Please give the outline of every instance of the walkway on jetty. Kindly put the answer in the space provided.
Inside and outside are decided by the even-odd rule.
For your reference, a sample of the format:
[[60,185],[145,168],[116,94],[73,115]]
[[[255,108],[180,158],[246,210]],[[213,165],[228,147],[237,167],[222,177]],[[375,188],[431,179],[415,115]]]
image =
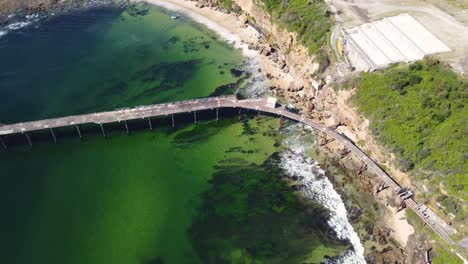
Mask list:
[[[104,135],[105,133],[102,124],[118,122],[125,122],[128,132],[128,127],[125,121],[137,119],[149,119],[150,117],[163,116],[193,112],[196,123],[196,111],[216,109],[216,117],[218,120],[218,108],[240,108],[254,110],[279,115],[308,125],[315,129],[320,131],[340,142],[350,151],[366,164],[368,168],[376,174],[383,183],[397,193],[403,192],[402,187],[361,150],[348,138],[321,124],[313,120],[291,112],[282,107],[271,106],[267,102],[268,98],[239,100],[234,96],[223,96],[161,104],[151,105],[90,114],[79,115],[28,122],[0,126],[0,136],[23,133],[29,138],[27,132],[50,129],[55,140],[53,128],[72,126],[76,126],[81,138],[81,134],[78,125],[93,123],[100,124]],[[418,204],[411,195],[405,199],[406,205],[414,211],[420,218],[449,244],[456,245],[449,235],[452,231],[451,227],[442,219],[423,204]],[[151,121],[149,120],[150,129],[151,127]]]

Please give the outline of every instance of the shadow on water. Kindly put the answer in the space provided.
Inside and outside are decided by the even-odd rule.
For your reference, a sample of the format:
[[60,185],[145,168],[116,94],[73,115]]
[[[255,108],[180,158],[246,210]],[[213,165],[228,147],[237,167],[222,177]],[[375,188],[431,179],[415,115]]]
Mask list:
[[[216,110],[211,110],[197,111],[196,117],[197,121],[197,126],[190,130],[177,133],[180,129],[193,125],[195,121],[193,112],[174,115],[174,123],[175,127],[172,127],[172,116],[156,117],[151,117],[151,127],[155,130],[163,130],[167,135],[178,133],[174,140],[174,145],[179,148],[187,147],[194,143],[199,143],[204,141],[217,134],[219,130],[228,126],[233,123],[233,117],[238,115],[238,110],[229,108],[222,108],[218,110],[219,112],[219,121],[216,123]],[[53,130],[57,140],[57,144],[66,144],[71,141],[87,140],[89,138],[100,137],[104,139],[104,136],[100,126],[96,124],[85,124],[78,126],[83,139],[80,139],[76,126],[62,127]],[[7,150],[3,150],[0,144],[0,151],[10,151],[23,150],[29,148],[29,143],[25,134],[21,133],[1,137],[3,141],[7,146]],[[50,129],[45,129],[26,133],[33,144],[33,148],[43,145],[54,144],[52,133]],[[124,122],[116,122],[114,123],[103,124],[104,132],[107,140],[112,140],[113,136],[121,136],[127,132]],[[129,136],[150,130],[149,121],[148,119],[127,120],[127,125],[129,129]]]
[[142,259],[141,264],[163,264],[165,263],[162,257],[159,256],[148,260],[143,260]]
[[[193,221],[189,234],[195,249],[204,263],[254,263],[258,261],[266,263],[303,263],[313,251],[323,246],[343,249],[349,247],[349,242],[338,240],[324,219],[328,218],[329,212],[321,206],[301,200],[281,176],[282,172],[279,168],[277,155],[272,155],[261,165],[249,164],[248,160],[241,158],[227,159],[219,163],[216,167],[216,171],[210,181],[210,188],[202,194],[203,203]],[[243,151],[241,147],[228,151]],[[318,258],[327,258],[326,253]]]

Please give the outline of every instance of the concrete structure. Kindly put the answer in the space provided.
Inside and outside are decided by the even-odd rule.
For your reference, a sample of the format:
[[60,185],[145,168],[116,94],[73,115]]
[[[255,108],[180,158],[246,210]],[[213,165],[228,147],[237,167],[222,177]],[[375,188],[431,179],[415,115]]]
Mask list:
[[[80,124],[94,123],[98,124],[101,128],[104,137],[106,137],[105,130],[103,124],[117,122],[124,122],[128,133],[128,126],[125,121],[136,119],[149,119],[150,129],[152,128],[150,118],[156,116],[166,116],[171,115],[173,127],[175,125],[174,120],[174,114],[194,112],[194,119],[196,123],[196,111],[207,110],[213,109],[217,111],[216,119],[218,119],[218,108],[234,108],[254,110],[281,116],[281,123],[285,117],[302,123],[308,125],[314,129],[323,133],[336,140],[345,146],[348,153],[352,152],[372,171],[376,174],[386,188],[390,188],[396,193],[401,193],[405,190],[374,161],[361,150],[349,139],[345,136],[334,131],[334,129],[327,127],[301,115],[290,112],[283,107],[276,107],[276,101],[272,108],[273,100],[266,98],[238,100],[235,96],[225,96],[221,97],[216,97],[183,101],[172,103],[143,106],[99,113],[72,116],[21,123],[0,126],[0,137],[18,133],[23,133],[32,147],[32,142],[28,134],[33,131],[42,130],[54,131],[50,129],[68,126],[76,126],[80,139],[82,135],[79,128]],[[425,223],[445,240],[448,244],[455,245],[454,241],[450,239],[450,234],[454,232],[447,223],[424,205],[416,202],[413,196],[407,196],[405,200],[406,205],[414,211]],[[56,140],[54,133],[54,140]]]
[[406,62],[410,62],[422,59],[427,55],[450,51],[450,49],[435,36],[411,16],[408,14],[402,14],[397,16],[386,18],[349,29],[344,29],[342,32],[346,43],[345,47],[345,51],[352,67],[359,71],[372,71],[386,67],[393,63]]
[[272,97],[268,97],[270,98],[267,98],[267,103],[266,101],[267,107],[274,108],[276,107],[277,99]]

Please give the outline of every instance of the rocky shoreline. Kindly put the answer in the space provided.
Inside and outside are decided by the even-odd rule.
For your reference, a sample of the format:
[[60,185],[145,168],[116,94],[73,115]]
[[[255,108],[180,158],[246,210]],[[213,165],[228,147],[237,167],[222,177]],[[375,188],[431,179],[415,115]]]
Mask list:
[[[297,108],[306,116],[333,127],[356,142],[364,139],[371,144],[365,149],[370,152],[372,157],[377,157],[379,162],[385,160],[378,147],[374,144],[367,128],[368,124],[358,113],[346,103],[353,93],[346,91],[337,91],[331,86],[337,75],[332,67],[328,68],[329,60],[315,57],[308,54],[306,49],[298,42],[294,34],[279,28],[272,22],[270,17],[250,0],[237,0],[236,3],[243,12],[233,14],[245,27],[252,26],[263,35],[255,41],[246,41],[249,49],[257,51],[267,64],[274,65],[275,71],[269,71],[269,67],[264,67],[264,73],[271,83],[270,92],[278,96],[280,100]],[[353,226],[357,230],[366,250],[366,262],[371,263],[413,263],[423,258],[424,248],[417,248],[415,239],[408,243],[409,237],[414,231],[413,227],[407,221],[404,211],[397,213],[397,209],[400,202],[391,191],[385,190],[376,195],[376,187],[380,184],[378,180],[364,165],[360,160],[350,154],[344,147],[328,138],[323,134],[317,133],[317,137],[320,160],[326,166],[339,168],[338,176],[330,174],[328,176],[343,199],[349,201],[346,205],[349,216]],[[196,7],[202,9],[211,9],[227,13],[233,11],[218,7],[216,1],[202,0],[196,1]],[[410,184],[406,176],[391,168],[390,173],[397,176],[397,180],[406,184]]]
[[[248,39],[241,38],[248,49],[257,51],[260,57],[263,72],[271,83],[270,92],[280,97],[283,102],[293,105],[307,116],[328,125],[333,126],[356,142],[363,139],[373,144],[368,149],[373,155],[385,160],[372,140],[369,131],[366,131],[367,123],[360,119],[359,113],[345,104],[352,94],[347,91],[335,91],[331,85],[334,74],[333,68],[326,68],[330,62],[327,58],[320,58],[309,55],[305,47],[300,44],[295,35],[276,26],[265,12],[250,0],[235,0],[236,5],[243,10],[242,14],[238,13],[231,14],[239,24],[257,31],[262,36]],[[396,228],[386,220],[396,217],[394,213],[398,204],[389,190],[376,194],[376,187],[379,183],[360,161],[347,153],[346,149],[318,132],[317,138],[320,161],[325,166],[341,168],[339,173],[327,175],[346,204],[349,220],[358,233],[366,251],[366,262],[371,263],[414,263],[421,257],[423,252],[417,249],[415,242],[403,244],[395,239]],[[5,2],[0,2],[0,25],[7,25],[33,14],[46,14],[66,12],[70,10],[112,4],[116,3],[111,0],[38,0],[25,3],[21,1],[6,1],[13,4],[5,5]],[[231,13],[228,9],[218,7],[216,0],[200,0],[194,5],[199,9],[211,9],[218,12]],[[398,178],[399,181],[407,181],[407,178]],[[128,4],[126,0],[119,4]],[[394,175],[400,175],[393,172],[389,171]]]
[[46,17],[50,15],[55,15],[77,10],[81,10],[87,8],[112,5],[119,6],[125,5],[129,2],[125,0],[118,1],[110,0],[61,0],[63,1],[55,0],[38,0],[22,1],[0,0],[0,27],[6,26],[10,24],[19,23],[25,20],[33,18]]

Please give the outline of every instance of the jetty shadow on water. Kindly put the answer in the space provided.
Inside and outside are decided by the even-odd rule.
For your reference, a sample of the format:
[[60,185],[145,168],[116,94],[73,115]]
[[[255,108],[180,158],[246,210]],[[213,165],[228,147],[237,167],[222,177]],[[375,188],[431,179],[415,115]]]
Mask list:
[[[215,133],[217,128],[225,127],[231,123],[234,117],[239,115],[238,109],[230,108],[219,108],[218,110],[214,109],[190,112],[185,113],[159,117],[155,117],[102,124],[102,129],[99,124],[92,124],[92,123],[76,126],[72,126],[49,129],[38,130],[25,133],[19,133],[6,136],[2,136],[2,140],[7,147],[4,151],[15,150],[50,144],[66,144],[72,142],[87,140],[89,138],[102,138],[111,141],[113,136],[120,136],[126,134],[130,136],[134,134],[154,130],[162,130],[168,133],[173,133],[188,126],[195,124],[202,125],[202,127],[194,129],[194,131],[180,135],[176,141],[176,146],[180,147],[184,144],[189,144],[194,142],[186,136],[194,137],[197,133],[206,137],[209,133],[203,130],[206,128]],[[244,111],[251,114],[249,115],[244,114],[246,118],[253,118],[252,112]],[[215,123],[215,125],[207,126],[203,126],[204,123]],[[218,121],[215,120],[218,115]],[[0,147],[1,152],[2,146]]]
[[[0,152],[2,172],[0,229],[4,238],[0,243],[0,252],[5,263],[72,264],[93,263],[133,264],[246,262],[253,260],[265,263],[318,263],[326,256],[333,256],[350,245],[336,239],[325,224],[328,212],[319,206],[303,201],[279,168],[276,152],[280,150],[279,119],[267,117],[245,109],[220,108],[218,123],[215,109],[174,115],[174,124],[171,116],[132,120],[103,124],[89,124],[36,131],[27,134],[33,145],[31,149],[25,133],[2,137],[9,148]],[[10,123],[111,110],[117,108],[183,100],[233,92],[250,75],[237,70],[242,60],[241,53],[202,27],[182,18],[176,21],[170,19],[170,13],[142,4],[123,12],[119,10],[101,10],[55,18],[41,25],[0,38],[0,56],[6,56],[8,63],[0,63],[0,91],[5,99],[0,106],[1,123]]]

